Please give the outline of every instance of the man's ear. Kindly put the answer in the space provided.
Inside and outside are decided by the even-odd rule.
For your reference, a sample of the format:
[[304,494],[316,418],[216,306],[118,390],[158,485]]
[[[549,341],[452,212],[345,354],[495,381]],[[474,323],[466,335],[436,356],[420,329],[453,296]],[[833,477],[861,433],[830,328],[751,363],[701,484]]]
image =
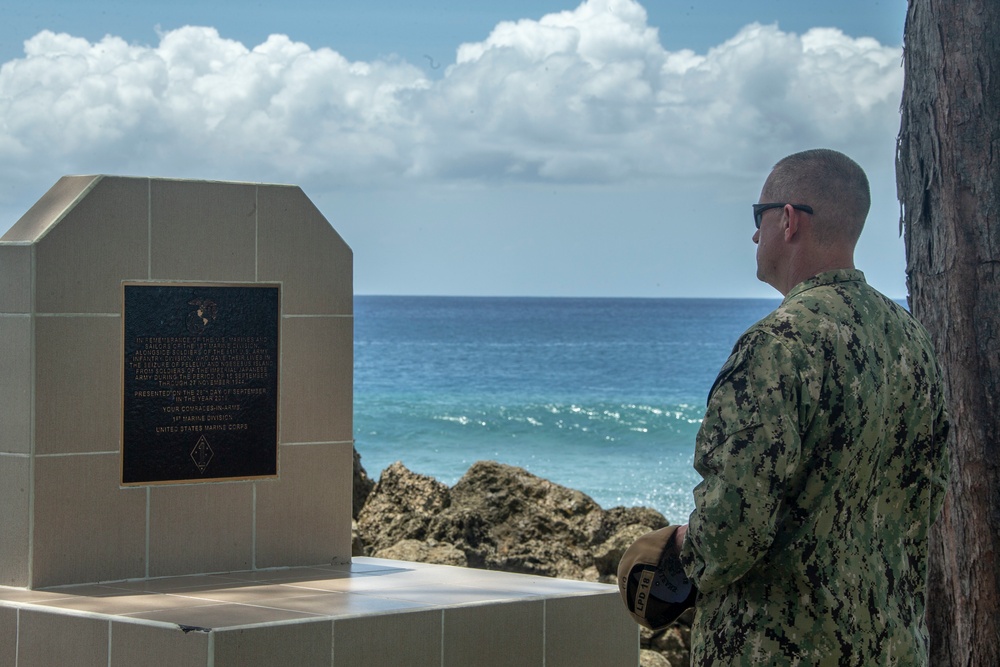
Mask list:
[[790,204],[786,204],[783,209],[783,213],[781,221],[783,228],[784,241],[789,242],[799,233],[799,224],[801,219],[799,211],[793,208]]

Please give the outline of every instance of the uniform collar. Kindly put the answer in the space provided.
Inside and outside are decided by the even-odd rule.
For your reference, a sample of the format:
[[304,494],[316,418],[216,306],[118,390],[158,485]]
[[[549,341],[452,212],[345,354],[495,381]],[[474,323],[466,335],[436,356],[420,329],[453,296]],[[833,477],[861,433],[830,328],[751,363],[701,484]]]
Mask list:
[[808,290],[818,287],[841,283],[854,282],[858,282],[866,284],[865,276],[860,270],[854,269],[840,269],[821,273],[798,284],[789,291],[784,300],[786,301]]

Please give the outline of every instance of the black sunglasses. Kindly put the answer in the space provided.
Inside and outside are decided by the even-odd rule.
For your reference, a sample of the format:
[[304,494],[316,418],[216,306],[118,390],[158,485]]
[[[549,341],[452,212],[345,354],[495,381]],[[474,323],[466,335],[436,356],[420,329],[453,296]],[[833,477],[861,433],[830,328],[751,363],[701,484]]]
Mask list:
[[[755,225],[756,229],[760,229],[763,213],[768,210],[775,208],[782,208],[789,204],[785,203],[760,203],[752,205]],[[791,204],[794,209],[805,212],[809,214],[813,214],[813,210],[811,206],[800,204]]]

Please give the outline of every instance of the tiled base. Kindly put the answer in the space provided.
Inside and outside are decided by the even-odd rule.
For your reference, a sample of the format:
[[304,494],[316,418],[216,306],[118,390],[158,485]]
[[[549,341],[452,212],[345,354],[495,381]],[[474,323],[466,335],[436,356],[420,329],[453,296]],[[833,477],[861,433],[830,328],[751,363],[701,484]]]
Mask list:
[[169,578],[34,590],[0,587],[0,665],[19,667],[117,667],[134,666],[209,667],[320,666],[346,667],[392,665],[451,667],[515,665],[519,667],[634,666],[638,664],[638,632],[612,586],[505,573],[368,558],[355,558],[351,565],[285,569]]

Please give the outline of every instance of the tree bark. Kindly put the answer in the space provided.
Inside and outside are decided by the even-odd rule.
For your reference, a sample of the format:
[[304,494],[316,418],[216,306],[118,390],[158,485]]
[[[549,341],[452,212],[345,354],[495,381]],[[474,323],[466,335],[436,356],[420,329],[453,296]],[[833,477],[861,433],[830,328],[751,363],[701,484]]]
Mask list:
[[907,260],[907,278],[911,310],[930,332],[944,372],[952,430],[949,440],[952,474],[943,512],[932,530],[927,615],[931,640],[930,665],[1000,666],[1000,288],[1000,42],[1000,0],[909,0],[904,36],[904,86],[897,158],[897,181]]

